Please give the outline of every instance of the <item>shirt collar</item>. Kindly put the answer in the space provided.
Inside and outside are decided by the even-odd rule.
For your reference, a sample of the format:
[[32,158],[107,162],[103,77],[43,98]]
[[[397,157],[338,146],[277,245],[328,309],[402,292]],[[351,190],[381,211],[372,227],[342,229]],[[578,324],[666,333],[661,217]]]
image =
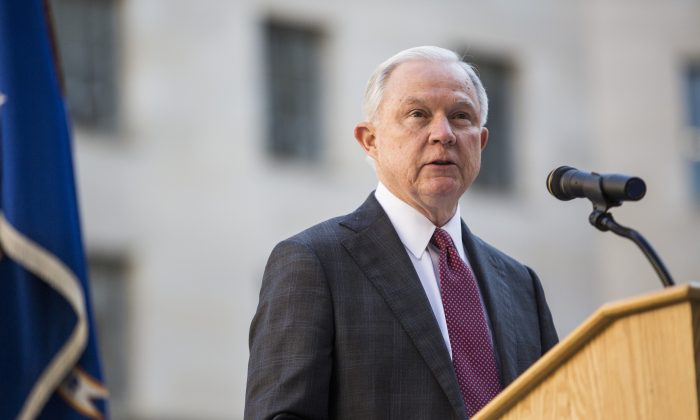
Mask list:
[[[397,197],[385,186],[380,181],[374,194],[377,200],[387,214],[401,241],[408,250],[418,259],[422,258],[436,227],[433,223],[417,210]],[[454,215],[442,228],[451,236],[454,243],[460,245],[455,247],[463,254],[461,222],[459,203]]]

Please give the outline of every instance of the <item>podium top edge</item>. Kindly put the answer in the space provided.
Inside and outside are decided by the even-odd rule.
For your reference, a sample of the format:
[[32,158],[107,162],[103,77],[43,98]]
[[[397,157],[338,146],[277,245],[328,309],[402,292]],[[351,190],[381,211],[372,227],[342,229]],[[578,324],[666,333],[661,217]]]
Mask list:
[[604,317],[617,317],[647,310],[680,302],[685,300],[694,301],[700,301],[700,283],[688,283],[671,287],[641,295],[623,299],[605,304],[596,311],[591,318]]
[[628,316],[685,302],[691,303],[700,302],[700,283],[686,283],[657,291],[604,304],[560,342],[547,353],[486,406],[475,416],[473,420],[495,419],[500,417],[520,398],[533,388],[556,368],[560,364],[565,362],[591,339],[617,320]]

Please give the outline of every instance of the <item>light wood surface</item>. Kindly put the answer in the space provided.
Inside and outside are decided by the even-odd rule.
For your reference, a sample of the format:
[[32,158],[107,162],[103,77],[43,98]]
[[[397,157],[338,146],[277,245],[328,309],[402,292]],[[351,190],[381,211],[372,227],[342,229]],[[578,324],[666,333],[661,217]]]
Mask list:
[[696,373],[700,360],[700,288],[688,285],[681,285],[640,297],[605,305],[543,357],[473,418],[479,420],[500,418],[516,419],[699,419],[698,394],[700,379]]

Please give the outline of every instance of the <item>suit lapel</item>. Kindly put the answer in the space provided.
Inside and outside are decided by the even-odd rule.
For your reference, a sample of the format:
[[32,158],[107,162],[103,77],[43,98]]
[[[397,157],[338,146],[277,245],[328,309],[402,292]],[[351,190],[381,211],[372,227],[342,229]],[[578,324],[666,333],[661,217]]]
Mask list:
[[497,352],[502,385],[506,385],[513,381],[517,375],[517,326],[514,314],[509,309],[509,303],[515,300],[503,267],[502,261],[496,257],[480,239],[471,234],[466,225],[462,222],[462,235],[465,248],[469,258],[470,264],[475,273],[488,314],[495,346]]
[[357,233],[344,241],[343,245],[384,299],[409,336],[440,384],[457,414],[462,418],[466,418],[466,413],[457,383],[449,354],[445,346],[444,341],[423,288],[407,253],[388,217],[374,197],[373,192],[365,203],[356,211],[343,220],[341,224]]

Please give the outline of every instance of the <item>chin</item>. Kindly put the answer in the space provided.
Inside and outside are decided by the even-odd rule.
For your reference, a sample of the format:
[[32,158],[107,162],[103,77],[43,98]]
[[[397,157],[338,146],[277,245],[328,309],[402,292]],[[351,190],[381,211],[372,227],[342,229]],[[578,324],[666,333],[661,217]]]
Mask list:
[[424,190],[424,194],[435,199],[442,199],[459,198],[466,190],[461,182],[452,180],[448,182],[443,181],[435,182],[431,182]]

